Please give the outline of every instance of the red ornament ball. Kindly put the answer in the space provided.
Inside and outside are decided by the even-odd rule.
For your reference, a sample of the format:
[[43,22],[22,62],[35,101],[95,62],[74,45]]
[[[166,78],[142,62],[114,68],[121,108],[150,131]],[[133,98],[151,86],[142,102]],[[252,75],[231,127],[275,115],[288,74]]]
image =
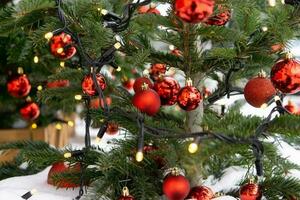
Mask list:
[[257,77],[250,80],[249,80],[244,89],[244,96],[247,102],[254,107],[260,108],[263,104],[268,103],[268,102],[276,93],[276,91],[270,80],[266,78],[262,77]]
[[128,79],[126,76],[124,79],[123,77],[122,83],[123,87],[127,89],[128,90],[132,90],[134,86],[135,80],[133,79]]
[[10,95],[17,98],[21,98],[27,96],[29,93],[31,89],[31,85],[29,81],[29,80],[25,74],[21,74],[13,77],[8,80],[7,85],[7,90]]
[[175,6],[174,4],[175,10],[175,14],[184,21],[190,23],[197,23],[202,22],[209,18],[213,12],[214,6],[214,0],[175,0]]
[[[77,163],[74,165],[70,166],[67,164],[63,162],[57,162],[53,164],[48,174],[47,184],[53,185],[60,188],[71,188],[78,187],[81,185],[78,183],[75,183],[71,180],[67,179],[63,179],[58,181],[54,181],[54,177],[63,173],[77,173],[79,174],[81,170],[80,164],[78,163]],[[79,182],[79,180],[77,181]]]
[[[93,96],[97,95],[98,93],[96,89],[96,85],[95,85],[91,74],[85,76],[82,82],[82,89],[84,93],[88,95]],[[99,86],[102,90],[105,90],[107,86],[106,83],[104,76],[102,74],[98,73],[96,76],[97,82]]]
[[134,106],[142,112],[143,112],[150,116],[153,116],[159,111],[161,104],[160,98],[158,94],[154,90],[150,89],[146,89],[137,93],[133,96],[132,102]]
[[23,119],[28,120],[34,120],[38,118],[40,114],[40,110],[39,106],[36,103],[32,102],[28,102],[30,103],[25,103],[27,104],[20,109],[20,113]]
[[137,93],[143,90],[143,88],[145,85],[146,83],[147,85],[147,87],[151,89],[153,88],[153,84],[151,80],[149,78],[145,77],[140,77],[136,79],[134,83],[133,88],[135,92],[136,93]]
[[47,84],[47,88],[55,88],[68,87],[70,85],[70,81],[68,80],[54,80],[56,81],[48,82]]
[[190,191],[189,195],[188,195],[187,199],[200,200],[212,200],[210,199],[214,198],[214,194],[212,190],[210,188],[203,186],[195,186],[197,187],[193,187]]
[[119,125],[117,123],[113,122],[109,122],[107,125],[106,134],[111,135],[116,135],[118,133],[119,129]]
[[164,78],[160,78],[155,82],[154,87],[154,89],[158,94],[160,97],[162,106],[163,105],[173,105],[175,104],[177,100],[177,96],[179,92],[180,88],[178,81],[173,78],[169,77],[162,77]]
[[177,101],[178,105],[183,109],[187,111],[191,111],[196,109],[199,105],[200,101],[201,103],[202,98],[201,94],[197,88],[192,86],[186,86],[180,90],[178,94]]
[[120,200],[135,200],[135,198],[129,194],[129,191],[127,187],[124,187],[122,193],[122,195],[117,199]]
[[76,49],[73,45],[74,43],[74,41],[70,35],[66,33],[63,32],[59,34],[52,37],[49,44],[50,46],[50,50],[53,56],[54,56],[61,59],[69,59],[74,56],[77,50]]
[[285,59],[277,62],[273,67],[271,71],[271,78],[272,82],[276,89],[280,90],[281,92],[289,94],[293,94],[299,91],[300,91],[300,62],[294,59]]
[[258,185],[254,183],[251,182],[246,184],[240,188],[240,199],[243,200],[260,200],[262,197],[262,193],[260,188],[259,185]]
[[164,75],[166,73],[167,69],[166,64],[162,64],[156,63],[158,64],[152,64],[150,69],[149,72],[151,79],[155,81],[159,79],[158,78],[161,76],[159,75]]
[[222,26],[224,25],[230,20],[231,16],[231,11],[229,9],[222,6],[218,6],[218,13],[217,13],[214,15],[208,18],[208,19],[205,23],[209,25]]
[[176,175],[170,174],[164,179],[163,184],[163,191],[168,200],[183,200],[188,194],[190,189],[190,185],[189,182],[184,176],[180,175]]

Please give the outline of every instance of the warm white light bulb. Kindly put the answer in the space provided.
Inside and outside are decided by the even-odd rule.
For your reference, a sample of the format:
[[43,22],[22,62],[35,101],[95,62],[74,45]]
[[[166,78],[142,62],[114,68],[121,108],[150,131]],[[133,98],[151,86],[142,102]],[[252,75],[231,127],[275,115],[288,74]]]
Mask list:
[[198,144],[193,142],[193,143],[190,144],[188,148],[189,153],[193,154],[197,152],[198,148]]
[[49,32],[44,35],[45,39],[49,40],[53,37],[53,33],[51,32]]
[[264,26],[262,27],[262,31],[266,32],[267,30],[268,32],[268,27]]
[[140,152],[140,151],[136,153],[136,160],[137,162],[141,162],[142,161],[144,157],[143,152]]
[[119,66],[118,67],[116,70],[118,72],[119,72],[123,69]]
[[40,84],[37,88],[38,92],[39,91],[43,90],[43,86],[41,85]]
[[34,56],[34,60],[33,58],[34,63],[38,63],[39,61],[39,57],[38,56]]
[[272,7],[276,6],[276,0],[268,0],[269,5]]
[[75,100],[81,101],[80,100],[82,99],[82,95],[76,95],[74,96]]
[[72,121],[68,121],[68,125],[71,127],[74,127],[74,122]]
[[62,125],[59,123],[58,122],[55,126],[55,127],[57,130],[61,130],[62,129]]

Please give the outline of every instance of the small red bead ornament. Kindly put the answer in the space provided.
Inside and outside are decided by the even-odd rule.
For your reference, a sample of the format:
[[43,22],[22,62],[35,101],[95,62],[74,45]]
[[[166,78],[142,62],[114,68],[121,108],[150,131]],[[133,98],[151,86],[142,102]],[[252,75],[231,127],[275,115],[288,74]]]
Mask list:
[[213,12],[214,6],[214,0],[175,0],[174,6],[175,10],[175,14],[184,21],[190,23],[197,23],[202,22],[209,18]]
[[126,187],[124,187],[122,191],[122,195],[117,199],[120,200],[134,200],[135,198],[129,194],[129,189]]
[[258,184],[254,183],[253,179],[252,181],[251,179],[250,182],[244,185],[240,188],[240,199],[243,200],[260,200],[262,197],[262,193],[260,188]]
[[12,77],[8,80],[7,85],[7,90],[10,95],[17,98],[21,98],[27,96],[29,93],[31,89],[31,85],[29,80],[27,76],[24,74],[19,74],[17,75]]
[[28,120],[34,120],[38,118],[40,114],[40,109],[38,105],[36,103],[32,102],[27,102],[20,110],[20,115],[21,115],[23,119]]
[[149,72],[151,79],[155,81],[159,79],[158,78],[161,76],[159,75],[164,75],[166,73],[167,69],[166,64],[162,64],[156,63],[157,64],[152,64],[150,69]]
[[244,89],[244,96],[247,102],[254,107],[255,107],[259,108],[267,106],[267,104],[272,98],[276,93],[276,91],[270,79],[266,78],[265,72],[261,72],[258,76],[249,80]]
[[[82,89],[84,93],[88,95],[93,96],[97,95],[96,85],[95,85],[91,74],[85,76],[82,82]],[[102,74],[98,73],[96,76],[97,82],[99,86],[102,90],[105,90],[107,86],[106,83],[104,76]]]
[[276,89],[280,90],[283,93],[289,94],[293,94],[299,91],[300,91],[300,64],[298,60],[292,59],[289,54],[288,57],[285,59],[278,61],[273,67],[271,71],[271,78],[272,82]]
[[210,17],[208,19],[205,23],[209,25],[222,26],[224,25],[230,20],[231,16],[231,11],[227,8],[223,6],[219,5],[218,8],[218,9],[217,13]]
[[189,195],[188,195],[187,199],[200,200],[210,200],[214,198],[214,192],[209,188],[205,186],[195,186],[197,187],[193,187],[190,191]]
[[177,100],[177,96],[179,92],[180,88],[178,81],[171,77],[161,77],[155,82],[154,87],[154,89],[158,94],[160,97],[162,106],[163,105],[168,105],[170,106],[175,104]]
[[183,109],[187,111],[191,111],[196,109],[199,105],[200,101],[201,103],[202,97],[200,91],[195,87],[192,86],[192,80],[190,79],[189,78],[186,82],[186,86],[181,89],[178,94],[177,101],[178,105]]
[[74,46],[74,41],[70,35],[66,33],[63,32],[61,33],[52,37],[51,38],[49,42],[50,48],[50,50],[53,56],[54,56],[61,59],[69,59],[75,55],[77,50],[76,49]]
[[133,88],[135,92],[135,93],[139,92],[143,90],[142,88],[144,84],[146,84],[149,86],[147,87],[151,89],[153,88],[153,84],[151,80],[149,78],[145,77],[140,77],[136,79],[134,83]]

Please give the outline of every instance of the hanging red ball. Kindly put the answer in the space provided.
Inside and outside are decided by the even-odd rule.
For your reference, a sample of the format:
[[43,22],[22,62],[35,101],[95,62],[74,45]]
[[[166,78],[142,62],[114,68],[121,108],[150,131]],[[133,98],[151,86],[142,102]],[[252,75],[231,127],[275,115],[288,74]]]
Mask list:
[[118,133],[119,129],[119,125],[117,123],[113,122],[109,122],[107,125],[106,134],[111,135],[116,135]]
[[282,93],[293,94],[299,91],[300,91],[300,62],[294,59],[284,59],[279,61],[273,66],[273,67],[271,71],[271,78],[272,82],[276,89],[280,90]]
[[54,186],[61,188],[71,188],[78,187],[80,186],[79,181],[79,177],[78,180],[75,182],[79,182],[77,183],[76,183],[70,179],[62,179],[58,181],[55,181],[53,177],[61,174],[64,173],[74,173],[79,174],[81,170],[80,164],[78,163],[77,163],[74,165],[70,166],[66,163],[62,162],[57,162],[53,164],[49,172],[48,173],[47,183]]
[[29,93],[31,89],[31,85],[29,80],[27,76],[25,74],[21,74],[13,77],[8,80],[7,85],[7,90],[10,95],[17,98],[21,98],[27,96]]
[[[91,74],[85,76],[82,82],[82,89],[84,93],[88,95],[93,96],[97,95],[98,93],[96,89],[96,85],[95,85]],[[107,86],[106,83],[104,76],[102,74],[98,73],[96,76],[97,82],[99,86],[102,90],[105,90]]]
[[20,109],[20,113],[23,119],[28,120],[34,120],[38,118],[40,114],[40,110],[39,106],[35,103],[33,102],[29,102],[24,105],[26,106],[24,106]]
[[213,12],[214,6],[214,0],[175,0],[175,6],[174,4],[175,10],[175,14],[184,21],[190,23],[197,23],[202,22],[209,18]]
[[184,176],[180,175],[176,175],[170,174],[164,179],[163,184],[163,191],[168,200],[183,200],[188,194],[190,189],[190,185],[188,180]]
[[288,101],[288,104],[283,107],[292,114],[297,115],[299,115],[300,114],[300,110],[297,106],[296,104],[291,101]]
[[47,88],[55,88],[68,87],[70,85],[70,81],[68,80],[56,80],[54,81],[48,82],[47,84]]
[[262,193],[260,188],[259,185],[256,184],[252,182],[246,184],[240,188],[240,199],[243,200],[260,200],[262,197]]
[[124,187],[122,193],[122,195],[117,199],[120,200],[135,200],[135,199],[131,194],[130,196],[129,191],[127,187]]
[[135,92],[136,93],[137,93],[143,90],[143,87],[146,83],[147,85],[147,87],[151,89],[153,88],[153,84],[151,80],[149,78],[145,77],[140,77],[136,79],[134,83],[133,88]]
[[187,199],[200,200],[210,200],[214,198],[214,192],[209,188],[205,186],[195,186],[197,187],[193,187],[190,191],[189,195],[188,195]]
[[162,64],[156,63],[158,64],[152,64],[150,69],[149,72],[151,79],[155,81],[158,80],[158,79],[160,76],[165,74],[167,70],[166,64]]
[[128,90],[132,90],[134,86],[135,80],[133,79],[128,79],[127,77],[123,77],[122,79],[122,83],[123,87],[127,89]]
[[177,97],[177,102],[179,106],[183,109],[187,111],[191,111],[196,109],[199,105],[200,101],[201,103],[202,97],[200,91],[195,87],[188,85],[187,85],[180,90]]
[[276,91],[270,80],[264,77],[260,76],[259,77],[253,78],[250,80],[249,80],[244,89],[244,96],[247,102],[254,107],[255,107],[259,108],[268,103],[271,99],[276,93]]
[[208,19],[205,23],[209,25],[222,26],[224,25],[230,20],[231,16],[231,11],[227,8],[219,5],[218,8],[218,13],[217,13],[214,15],[208,18]]
[[177,96],[179,92],[180,88],[178,81],[173,78],[169,77],[161,77],[156,81],[154,85],[154,89],[158,94],[160,97],[162,106],[163,105],[173,105],[175,104],[177,100]]
[[154,90],[150,89],[146,89],[137,93],[133,96],[132,102],[134,106],[142,112],[143,112],[150,116],[153,116],[159,111],[161,104],[160,98],[158,94]]
[[61,34],[55,35],[51,38],[49,43],[50,47],[50,50],[53,56],[54,56],[61,59],[69,59],[75,55],[77,50],[76,49],[74,46],[74,41],[70,35],[66,33],[62,32]]

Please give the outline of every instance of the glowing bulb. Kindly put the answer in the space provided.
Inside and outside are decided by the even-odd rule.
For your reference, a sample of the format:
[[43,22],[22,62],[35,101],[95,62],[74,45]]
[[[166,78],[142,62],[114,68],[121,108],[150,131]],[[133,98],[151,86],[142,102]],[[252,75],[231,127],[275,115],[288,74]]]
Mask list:
[[114,44],[115,49],[117,49],[121,48],[122,44],[121,46],[121,43],[118,42]]
[[43,89],[42,85],[39,85],[37,88],[38,91],[41,91]]
[[265,109],[269,106],[267,105],[269,104],[266,103],[262,104],[260,108],[263,109]]
[[274,99],[276,101],[280,101],[281,100],[279,96],[275,96]]
[[142,161],[144,157],[143,152],[140,152],[140,151],[136,153],[136,160],[137,162],[141,162]]
[[37,124],[35,123],[34,122],[31,126],[32,129],[37,129]]
[[34,60],[33,58],[34,63],[38,63],[39,61],[39,57],[38,56],[34,56]]
[[61,130],[62,129],[62,125],[59,123],[58,122],[55,126],[55,127],[57,130]]
[[69,152],[64,154],[64,158],[71,158],[72,156],[73,155]]
[[268,31],[268,27],[264,26],[263,28],[262,26],[262,31],[264,32]]
[[268,0],[269,5],[272,7],[276,6],[276,0]]
[[193,143],[190,144],[188,148],[189,153],[193,154],[197,152],[198,148],[198,144],[193,142]]
[[97,137],[95,141],[98,145],[101,141],[101,138],[99,137]]
[[68,125],[71,127],[74,127],[74,122],[72,121],[68,121]]
[[107,15],[108,13],[108,11],[104,9],[102,9],[101,12],[102,15]]
[[49,32],[44,35],[45,39],[49,40],[53,37],[53,33],[51,32]]
[[284,4],[285,4],[285,0],[281,0],[281,3]]
[[174,49],[175,51],[175,46],[173,45],[169,45],[169,50],[173,51]]
[[58,54],[62,54],[64,51],[64,49],[62,48],[58,48],[57,51]]
[[119,66],[118,67],[116,70],[118,72],[119,72],[123,69]]
[[79,100],[78,101],[82,100],[82,95],[76,95],[74,96],[75,100]]
[[65,67],[65,62],[61,61],[60,64],[61,67]]
[[24,69],[22,67],[18,67],[17,71],[19,75],[20,74],[23,74],[24,73]]

